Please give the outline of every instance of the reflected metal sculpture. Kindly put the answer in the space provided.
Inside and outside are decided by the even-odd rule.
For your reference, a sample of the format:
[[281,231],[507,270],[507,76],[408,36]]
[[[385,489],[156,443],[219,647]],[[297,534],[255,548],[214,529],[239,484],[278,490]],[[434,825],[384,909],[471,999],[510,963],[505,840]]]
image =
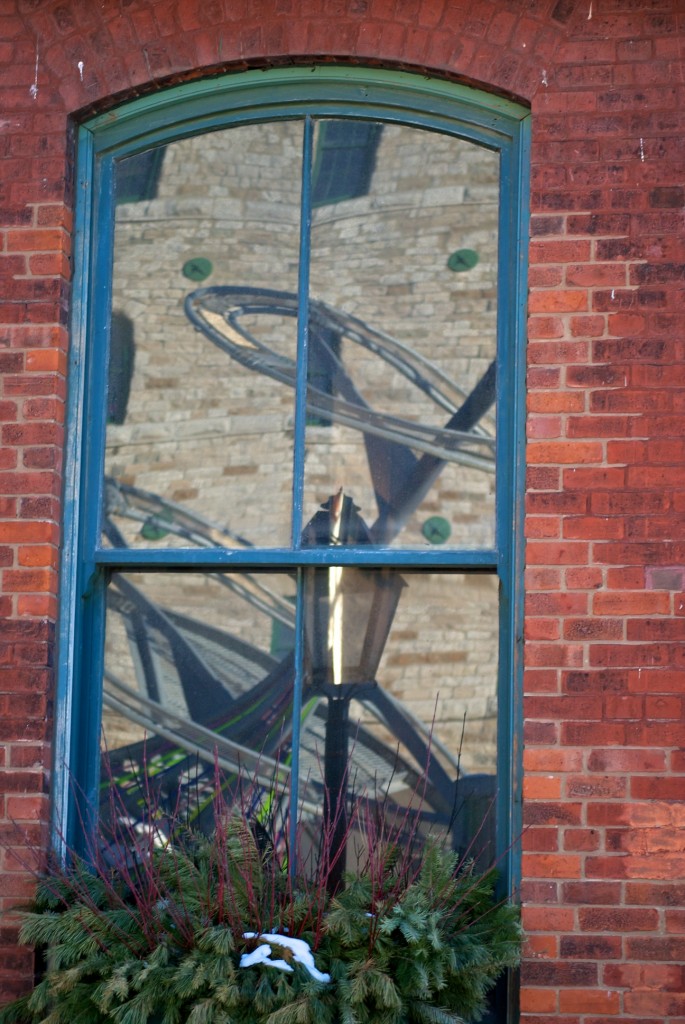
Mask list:
[[[307,389],[308,414],[362,431],[379,514],[368,529],[347,497],[331,498],[304,529],[303,544],[359,543],[388,544],[400,531],[450,461],[493,473],[495,438],[488,412],[496,397],[494,362],[468,395],[434,365],[393,338],[319,301],[309,302],[310,345],[330,384],[330,394],[310,379]],[[282,781],[290,771],[294,665],[292,652],[275,659],[223,629],[211,628],[191,617],[160,607],[132,582],[118,574],[110,587],[109,608],[122,619],[134,657],[140,692],[109,673],[104,702],[157,736],[148,742],[146,773],[152,766],[169,789],[195,765],[195,789],[212,785],[214,760],[235,781],[247,770],[268,789],[275,772]],[[305,682],[300,744],[313,760],[319,743],[324,745],[323,802],[328,821],[343,820],[349,702],[355,696],[407,751],[401,756],[360,725],[355,737],[355,767],[374,785],[403,777],[410,791],[419,777],[409,758],[426,773],[430,793],[421,815],[438,818],[447,829],[454,824],[459,761],[398,701],[374,682],[403,581],[397,573],[332,568],[306,570],[307,636],[311,671]],[[212,342],[243,365],[294,387],[296,364],[259,341],[244,322],[254,315],[298,316],[296,295],[255,288],[219,287],[200,289],[187,296],[185,307],[189,319]],[[122,530],[134,522],[149,543],[171,537],[198,547],[251,547],[249,540],[178,504],[113,479],[106,480],[105,537],[113,547],[129,546]],[[338,358],[341,338],[370,350],[421,390],[449,417],[443,425],[428,426],[371,409]],[[286,630],[295,630],[294,606],[253,573],[209,573],[210,577]],[[362,641],[355,671],[331,660],[335,646],[328,643],[329,622],[345,622],[331,607],[346,596],[344,580],[354,580],[357,606],[355,632]],[[125,766],[143,754],[142,749],[119,750],[122,786],[134,814],[140,787]],[[187,711],[183,714],[164,704],[164,675],[176,678]],[[302,805],[315,813],[322,803],[315,786],[313,800],[305,794]],[[329,712],[324,719],[321,700],[326,699]],[[442,757],[428,757],[432,746]]]
[[[154,785],[172,801],[178,799],[178,779],[191,779],[194,796],[213,787],[215,762],[232,785],[243,772],[268,788],[275,772],[282,781],[289,776],[292,732],[294,660],[291,652],[278,659],[236,636],[230,629],[211,627],[192,615],[180,614],[151,600],[140,586],[120,574],[113,575],[108,591],[108,608],[123,624],[136,668],[138,691],[112,670],[106,670],[104,705],[140,726],[151,739],[108,752],[112,772],[120,781],[130,815],[134,817],[140,804],[143,761]],[[356,782],[361,789],[383,789],[392,778],[395,786],[412,790],[427,765],[430,796],[423,816],[435,815],[447,827],[453,815],[458,761],[409,710],[379,685],[353,694],[373,718],[387,727],[407,754],[401,755],[395,745],[386,747],[365,727],[356,728],[354,741]],[[169,532],[201,546],[219,546],[231,539],[230,530],[144,491],[109,480],[104,534],[116,548],[125,544],[122,530],[128,521],[140,529],[145,523],[164,523]],[[326,703],[321,671],[306,677],[300,733],[307,792],[302,796],[304,811],[313,814],[323,806],[326,783],[317,781],[317,762],[326,742]],[[283,596],[271,590],[265,578],[242,572],[207,574],[218,587],[225,587],[267,619],[295,629],[295,608]],[[386,636],[370,629],[363,661],[368,668],[379,659]],[[324,513],[314,518],[305,542],[315,542]],[[398,594],[383,602],[388,630]],[[367,586],[365,607],[370,619],[378,614]],[[176,695],[173,707],[163,698],[171,686]],[[373,578],[373,571],[349,569],[350,579],[357,571]],[[441,756],[429,758],[431,748]]]
[[[388,543],[400,530],[446,464],[452,461],[494,474],[495,464],[494,426],[486,416],[495,399],[495,366],[493,362],[471,393],[467,393],[434,364],[393,337],[375,329],[359,319],[312,298],[308,303],[310,349],[317,352],[317,365],[327,365],[332,392],[325,392],[310,380],[307,389],[307,413],[362,431],[380,515],[371,532],[375,543]],[[223,351],[244,366],[294,388],[296,381],[296,361],[272,350],[251,331],[246,322],[253,316],[298,317],[298,298],[294,293],[245,287],[219,286],[195,290],[185,298],[185,312],[194,326]],[[430,426],[374,410],[365,400],[338,357],[331,338],[347,340],[375,354],[424,393],[450,417],[443,426]]]

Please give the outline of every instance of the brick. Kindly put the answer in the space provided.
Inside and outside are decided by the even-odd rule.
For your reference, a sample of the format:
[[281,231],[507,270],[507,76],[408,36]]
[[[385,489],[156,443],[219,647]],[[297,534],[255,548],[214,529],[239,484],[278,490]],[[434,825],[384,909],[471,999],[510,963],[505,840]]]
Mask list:
[[[666,911],[665,916],[666,932],[682,935],[685,930],[685,911],[680,910],[674,911]],[[681,968],[679,981],[674,978],[672,983],[674,988],[681,990],[683,985],[683,968]]]
[[598,830],[588,829],[566,829],[564,832],[562,845],[565,852],[590,852],[598,850],[600,848],[602,837]]
[[576,826],[581,824],[582,814],[582,806],[581,802],[562,801],[552,802],[544,801],[528,802],[524,806],[524,822],[527,826],[538,825],[542,826],[561,825],[569,825]]
[[592,516],[570,517],[564,520],[563,527],[563,534],[564,538],[575,540],[622,539],[625,532],[623,523],[615,518]]
[[533,264],[542,263],[554,263],[571,264],[588,261],[591,253],[591,245],[589,241],[583,240],[572,241],[568,240],[562,241],[546,239],[531,243],[529,251],[530,260]]
[[526,645],[526,657],[528,665],[542,667],[557,667],[576,666],[582,664],[583,658],[583,650],[579,645],[551,642],[547,643],[530,641]]
[[605,799],[616,799],[625,798],[628,791],[626,778],[608,775],[587,774],[580,776],[572,776],[566,780],[566,793],[570,798]]
[[557,1008],[557,996],[556,992],[545,989],[540,989],[524,988],[521,993],[520,1000],[520,1008],[522,1013],[530,1013],[536,1015],[535,1020],[539,1019],[538,1015],[542,1013],[554,1013]]
[[557,442],[540,442],[534,441],[528,444],[528,462],[535,463],[576,464],[598,463],[602,460],[603,452],[601,444],[590,442],[575,442],[571,441]]
[[18,564],[21,566],[49,566],[57,569],[58,557],[57,549],[46,545],[42,546],[20,546],[18,552]]
[[529,309],[531,313],[574,313],[587,311],[589,307],[588,292],[583,290],[567,289],[563,291],[556,290],[542,291],[538,290],[531,293],[529,301]]
[[559,844],[559,834],[557,829],[547,828],[527,828],[521,840],[521,849],[527,852],[554,852],[558,850]]
[[524,635],[527,640],[557,640],[560,636],[560,627],[558,622],[554,620],[533,619],[529,618],[524,630]]
[[56,581],[54,573],[44,569],[28,569],[24,570],[5,570],[3,574],[3,584],[6,592],[42,592],[54,590]]
[[580,881],[582,882],[564,882],[562,886],[562,895],[564,904],[611,906],[619,904],[622,900],[622,884],[618,882]]
[[524,928],[527,933],[534,932],[568,932],[575,930],[575,914],[571,908],[550,906],[536,907],[524,905],[522,909],[522,920]]
[[595,366],[569,366],[566,370],[566,384],[570,387],[590,387],[594,388],[603,387],[623,387],[626,383],[626,371],[619,366],[612,366],[607,364]]
[[619,592],[599,592],[594,595],[592,600],[594,612],[598,615],[619,615],[623,616],[662,615],[670,615],[670,600],[667,594],[657,591],[650,592],[638,591],[621,591]]
[[0,542],[20,543],[24,542],[35,543],[42,542],[57,543],[59,534],[57,526],[53,523],[47,522],[26,522],[18,521],[4,522],[0,521]]
[[606,743],[620,745],[625,743],[627,734],[626,727],[623,723],[605,723],[597,724],[591,721],[583,722],[569,721],[560,723],[560,738],[563,745],[578,746],[594,746]]
[[552,516],[529,516],[526,521],[524,529],[526,536],[533,538],[553,538],[559,536],[560,532],[560,524],[558,519]]
[[578,962],[550,961],[548,962],[530,962],[523,965],[522,972],[522,982],[527,985],[550,985],[555,987],[570,986],[581,988],[596,986],[598,979],[597,963],[588,962]]
[[632,491],[615,494],[607,493],[597,493],[590,496],[591,509],[598,515],[649,515],[666,511],[670,505],[668,494]]
[[523,755],[524,767],[527,772],[577,772],[582,768],[583,755],[582,751],[565,750],[551,748],[547,750],[539,748],[535,749],[526,749]]
[[525,853],[522,858],[522,871],[527,877],[536,878],[558,878],[562,879],[579,877],[581,873],[581,862],[580,857],[566,854],[561,855]]
[[3,444],[20,446],[59,443],[62,437],[62,431],[58,425],[51,423],[12,424],[3,425],[0,429],[0,436]]
[[[606,569],[606,582],[608,590],[632,590],[643,589],[646,583],[645,572],[644,568],[640,566],[627,566],[629,567],[611,568]],[[660,587],[649,588],[652,589],[665,589]]]
[[628,645],[618,648],[613,648],[607,645],[595,644],[589,652],[590,664],[594,666],[607,667],[650,667],[661,664],[666,667],[670,664],[683,660],[682,654],[677,651],[666,646],[658,647],[654,645]]
[[553,514],[557,516],[574,514],[579,515],[587,511],[588,499],[586,495],[577,493],[553,492],[551,493],[534,493],[528,494],[526,499],[527,509],[530,513],[538,513]]
[[580,720],[590,720],[602,718],[602,702],[598,696],[573,696],[564,694],[557,696],[530,696],[524,699],[525,715],[530,718],[549,718],[558,721],[567,719]]
[[592,960],[619,959],[622,954],[622,942],[619,936],[599,935],[586,935],[582,936],[562,936],[560,940],[560,953],[562,957],[578,960]]
[[[566,267],[565,280],[567,286],[586,287],[591,287],[595,288],[599,286],[614,288],[621,288],[626,286],[626,271],[624,267],[616,263],[609,263],[601,264],[588,262],[583,264],[574,264]],[[604,325],[602,317],[602,329]]]
[[610,416],[593,415],[589,416],[568,416],[566,422],[566,433],[569,438],[591,437],[596,438],[614,438],[618,436],[627,436],[631,427],[632,419],[624,415]]
[[636,696],[625,694],[621,694],[615,695],[611,694],[604,697],[604,717],[606,721],[614,720],[629,719],[641,721],[645,716],[644,702],[641,696]]
[[35,373],[46,373],[53,370],[63,375],[67,374],[67,353],[62,350],[37,348],[27,352],[27,369]]
[[673,961],[682,963],[685,958],[685,938],[679,937],[668,937],[664,938],[654,937],[636,937],[626,939],[626,953],[632,959],[650,961],[655,960],[663,962]]
[[552,438],[561,436],[561,416],[531,416],[528,421],[527,428],[527,433],[530,438]]
[[664,1019],[675,1019],[685,1016],[685,995],[679,994],[648,992],[641,992],[626,992],[624,996],[624,1004],[626,1012],[635,1015],[646,1013],[661,1013]]
[[573,337],[580,337],[589,338],[600,337],[604,335],[606,330],[606,318],[601,315],[594,314],[592,315],[585,315],[571,316],[569,319],[570,332]]
[[591,590],[599,588],[603,585],[603,574],[601,569],[592,567],[576,569],[572,568],[565,570],[564,575],[565,584],[568,590]]
[[51,252],[60,251],[65,247],[67,237],[60,229],[42,229],[11,230],[7,232],[7,248],[9,252],[29,252],[34,251]]
[[530,412],[549,413],[580,412],[584,410],[584,398],[582,394],[567,392],[545,392],[541,393],[529,392],[527,399],[527,406]]
[[605,991],[596,989],[583,992],[560,990],[559,995],[559,1008],[562,1013],[601,1014],[618,1014],[620,1010],[620,1000],[618,992],[612,991]]
[[637,800],[682,800],[685,783],[683,779],[677,777],[667,778],[654,778],[646,776],[634,776],[631,781],[631,795]]
[[[7,816],[11,819],[18,822],[26,820],[39,820],[46,821],[48,818],[49,806],[47,796],[21,796],[17,795],[7,798]],[[0,874],[0,886],[2,877]]]
[[644,772],[663,772],[667,770],[665,751],[652,751],[640,749],[631,750],[627,749],[616,750],[609,748],[602,750],[593,750],[588,757],[588,769],[593,772],[617,772],[621,773]]
[[523,693],[554,693],[558,692],[558,678],[556,669],[530,669],[524,669],[524,676]]
[[[559,570],[554,568],[545,568],[527,567],[525,571],[525,579],[527,592],[535,591],[539,590],[543,591],[554,590],[559,586],[561,579],[561,574]],[[541,595],[533,594],[528,600],[545,599]]]
[[537,341],[531,338],[528,332],[529,341],[528,348],[528,362],[529,366],[551,364],[564,364],[564,362],[577,362],[588,359],[590,353],[587,341]]
[[647,931],[655,931],[659,923],[659,913],[656,909],[638,908],[612,908],[595,907],[586,909],[582,908],[577,912],[581,930],[596,931],[605,933]]
[[561,798],[561,778],[553,776],[530,776],[524,779],[523,786],[523,791],[524,799],[533,800],[537,799],[548,800],[553,800]]
[[622,489],[625,483],[625,470],[617,468],[594,467],[588,468],[573,467],[564,470],[563,475],[564,487],[573,490],[581,490],[587,492],[606,489]]

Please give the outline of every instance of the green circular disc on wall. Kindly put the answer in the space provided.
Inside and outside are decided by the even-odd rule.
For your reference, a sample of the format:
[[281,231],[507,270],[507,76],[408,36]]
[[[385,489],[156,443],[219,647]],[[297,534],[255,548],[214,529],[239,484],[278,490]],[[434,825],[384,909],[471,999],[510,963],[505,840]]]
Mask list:
[[422,535],[432,544],[443,544],[448,540],[451,534],[451,528],[449,523],[445,518],[438,516],[432,516],[422,525]]
[[479,261],[478,253],[474,250],[470,249],[461,249],[452,253],[447,260],[447,265],[449,269],[455,272],[464,272],[473,269]]
[[183,265],[182,272],[185,277],[193,281],[202,281],[209,277],[213,270],[213,265],[209,259],[202,257],[196,257],[189,260]]
[[167,508],[163,510],[149,517],[143,524],[140,530],[140,534],[145,540],[152,541],[158,541],[168,536],[169,530],[164,527],[164,523],[173,523],[173,515]]

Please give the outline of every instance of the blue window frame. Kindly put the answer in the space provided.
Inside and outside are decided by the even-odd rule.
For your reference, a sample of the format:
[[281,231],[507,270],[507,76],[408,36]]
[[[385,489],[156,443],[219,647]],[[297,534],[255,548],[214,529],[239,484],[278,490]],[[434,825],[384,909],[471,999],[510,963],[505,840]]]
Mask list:
[[[281,760],[294,806],[322,801],[309,776],[324,742],[356,759],[355,771],[420,774],[432,723],[431,814],[467,836],[494,800],[494,833],[509,888],[518,874],[512,839],[518,834],[521,611],[524,327],[528,121],[526,111],[509,101],[403,73],[325,67],[251,72],[183,86],[136,101],[86,123],[79,131],[77,237],[66,486],[54,831],[73,847],[98,813],[103,715],[110,752],[133,750],[148,727],[160,742],[156,763],[178,780],[209,735],[230,771],[237,756]],[[312,189],[317,141],[344,122],[375,140],[374,160],[357,169],[366,179],[357,210],[341,212],[335,197],[318,207]],[[116,203],[145,152],[155,152],[156,192],[134,204]],[[199,289],[180,272],[189,258],[206,258],[214,276]],[[447,259],[462,247],[479,251],[478,268],[453,276]],[[358,716],[354,744],[345,732],[353,700]],[[122,357],[120,323],[127,324],[126,359]]]

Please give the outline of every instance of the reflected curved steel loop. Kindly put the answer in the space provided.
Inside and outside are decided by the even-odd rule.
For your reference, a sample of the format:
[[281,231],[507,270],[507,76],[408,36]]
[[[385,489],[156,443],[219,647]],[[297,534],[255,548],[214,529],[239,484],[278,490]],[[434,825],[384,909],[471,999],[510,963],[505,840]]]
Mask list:
[[[327,347],[327,358],[335,367],[334,394],[328,394],[310,383],[307,389],[307,409],[311,415],[327,417],[333,421],[435,457],[446,462],[457,462],[495,473],[494,421],[484,413],[477,422],[467,430],[423,424],[375,410],[364,399],[336,355]],[[211,341],[242,365],[292,387],[296,381],[296,361],[276,352],[260,340],[242,320],[257,315],[297,317],[298,301],[295,293],[237,286],[214,286],[193,291],[186,297],[184,308],[189,321]],[[319,300],[309,299],[310,337],[325,347],[325,332],[353,342],[372,352],[397,371],[453,418],[469,394],[441,371],[436,365],[388,334],[373,328],[357,317],[340,311]]]

